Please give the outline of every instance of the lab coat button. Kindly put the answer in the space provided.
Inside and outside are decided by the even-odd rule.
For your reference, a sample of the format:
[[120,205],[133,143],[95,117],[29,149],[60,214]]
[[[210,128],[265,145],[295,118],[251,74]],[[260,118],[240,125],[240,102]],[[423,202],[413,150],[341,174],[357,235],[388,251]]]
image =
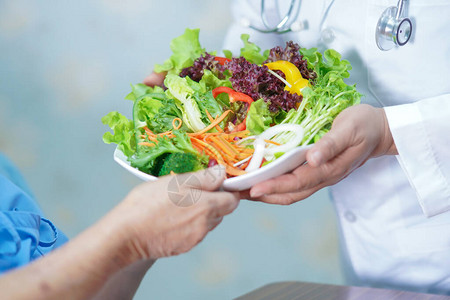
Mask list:
[[321,33],[321,39],[323,43],[328,44],[333,42],[335,38],[335,35],[332,29],[328,28],[325,28]]
[[347,221],[351,223],[356,222],[356,217],[354,213],[350,211],[347,211],[344,213],[344,217]]

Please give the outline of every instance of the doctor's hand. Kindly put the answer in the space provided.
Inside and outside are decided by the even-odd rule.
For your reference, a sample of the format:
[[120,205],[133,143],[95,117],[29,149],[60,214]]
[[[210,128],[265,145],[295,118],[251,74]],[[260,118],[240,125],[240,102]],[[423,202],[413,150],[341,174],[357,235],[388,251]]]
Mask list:
[[367,105],[357,105],[348,108],[340,113],[334,121],[331,130],[318,141],[306,154],[307,162],[290,173],[278,177],[258,184],[252,187],[250,191],[250,199],[269,203],[287,205],[304,199],[323,188],[335,184],[346,177],[353,171],[365,163],[368,159],[384,155],[393,155],[397,153],[383,108],[377,108]]
[[148,86],[154,87],[155,86],[160,86],[162,87],[163,85],[166,74],[167,73],[160,73],[152,72],[151,74],[144,78],[143,83]]

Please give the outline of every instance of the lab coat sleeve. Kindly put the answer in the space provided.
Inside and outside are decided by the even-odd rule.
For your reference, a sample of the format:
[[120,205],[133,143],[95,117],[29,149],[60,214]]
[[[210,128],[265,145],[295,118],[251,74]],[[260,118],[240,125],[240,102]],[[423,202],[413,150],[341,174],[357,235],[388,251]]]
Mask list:
[[422,210],[428,218],[450,210],[450,94],[446,94],[413,103],[395,106],[385,107],[386,114],[391,132],[399,154],[397,157],[400,164],[417,194]]
[[250,0],[233,0],[231,6],[231,12],[233,20],[229,28],[225,37],[223,48],[224,49],[232,51],[234,56],[238,56],[240,52],[240,49],[243,45],[241,38],[241,34],[249,34],[250,38],[249,41],[254,43],[262,49],[262,51],[269,49],[275,46],[284,45],[285,42],[282,35],[271,33],[270,34],[262,33],[252,29],[245,25],[251,24],[259,28],[263,28],[260,12],[260,1]]

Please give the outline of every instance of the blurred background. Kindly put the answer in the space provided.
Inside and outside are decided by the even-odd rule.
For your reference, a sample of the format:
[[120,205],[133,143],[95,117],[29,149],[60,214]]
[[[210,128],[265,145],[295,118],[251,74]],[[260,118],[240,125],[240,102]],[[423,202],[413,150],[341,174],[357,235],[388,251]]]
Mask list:
[[[171,54],[169,46],[170,40],[182,34],[186,28],[200,28],[201,45],[209,50],[220,50],[231,18],[229,6],[231,1],[183,0],[162,1],[148,0],[33,1],[29,0],[0,0],[0,149],[18,165],[44,211],[68,236],[72,237],[92,224],[116,204],[140,181],[128,173],[113,161],[114,146],[102,143],[102,134],[109,129],[101,123],[101,117],[114,110],[130,116],[131,102],[123,99],[130,90],[130,84],[139,82],[152,71],[154,63],[161,63]],[[197,247],[188,254],[159,260],[148,273],[134,299],[228,299],[240,296],[270,282],[292,280],[341,284],[342,280],[339,264],[336,221],[326,189],[304,201],[288,207],[272,206],[253,202],[243,201],[234,214],[230,216]]]

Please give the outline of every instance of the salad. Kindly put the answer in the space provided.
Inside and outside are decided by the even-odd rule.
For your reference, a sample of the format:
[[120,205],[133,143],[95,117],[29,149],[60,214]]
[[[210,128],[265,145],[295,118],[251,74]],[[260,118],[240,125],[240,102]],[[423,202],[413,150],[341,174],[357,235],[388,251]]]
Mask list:
[[329,130],[334,119],[345,108],[359,103],[361,95],[353,85],[347,85],[343,79],[349,77],[350,63],[346,60],[341,60],[341,55],[331,48],[320,54],[316,48],[306,49],[291,41],[283,47],[279,46],[263,51],[249,40],[249,35],[243,34],[241,38],[243,45],[238,56],[224,49],[222,57],[213,51],[206,51],[199,42],[199,29],[186,29],[184,34],[172,40],[170,46],[173,53],[164,63],[155,66],[155,72],[166,74],[163,87],[151,87],[141,84],[132,85],[132,91],[125,98],[132,103],[132,115],[131,119],[114,110],[102,118],[102,122],[113,130],[104,134],[103,139],[105,143],[116,143],[132,166],[148,174],[155,176],[196,171],[217,164],[225,165],[228,178],[254,171],[272,162],[295,147],[316,142]]

